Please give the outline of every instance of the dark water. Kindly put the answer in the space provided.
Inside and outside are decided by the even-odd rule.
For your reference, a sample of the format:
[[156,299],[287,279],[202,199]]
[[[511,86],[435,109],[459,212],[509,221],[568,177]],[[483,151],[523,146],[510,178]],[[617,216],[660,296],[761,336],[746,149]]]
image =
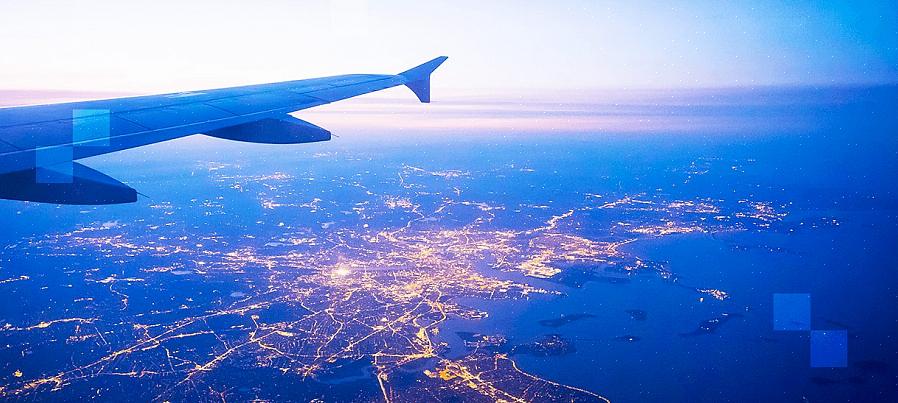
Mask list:
[[[658,190],[674,197],[705,196],[724,199],[750,196],[785,204],[789,213],[781,230],[675,236],[636,242],[628,250],[647,259],[667,262],[683,283],[729,291],[732,299],[700,302],[691,291],[645,276],[626,283],[590,282],[579,288],[559,287],[565,297],[497,307],[493,316],[482,323],[461,322],[453,324],[464,331],[509,334],[510,343],[529,343],[548,334],[559,334],[576,344],[576,353],[553,356],[518,355],[520,366],[565,383],[598,391],[616,401],[886,401],[898,398],[898,234],[898,201],[894,185],[898,176],[898,127],[894,116],[895,96],[881,93],[823,111],[795,110],[798,114],[816,115],[824,127],[805,133],[762,133],[733,136],[599,138],[561,137],[523,145],[507,139],[495,142],[519,151],[511,159],[553,174],[534,189],[514,180],[502,198],[545,192],[561,204],[568,194],[608,188],[634,192]],[[849,338],[848,368],[811,368],[808,333],[772,331],[773,293],[811,293],[813,329],[848,329]],[[710,172],[684,185],[675,170],[693,161],[709,161]],[[483,158],[502,160],[506,153]]]

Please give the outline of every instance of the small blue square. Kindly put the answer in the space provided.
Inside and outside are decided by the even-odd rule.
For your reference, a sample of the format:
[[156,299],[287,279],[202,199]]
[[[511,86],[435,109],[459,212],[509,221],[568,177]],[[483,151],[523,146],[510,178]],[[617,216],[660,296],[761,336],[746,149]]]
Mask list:
[[848,349],[848,334],[846,330],[821,330],[819,331],[812,331],[810,344],[811,352],[811,367],[820,368],[842,368],[847,367],[848,359],[847,355]]
[[35,183],[72,183],[74,166],[73,163],[73,148],[70,146],[54,146],[50,147],[43,147],[35,149]]
[[801,330],[805,331],[810,330],[811,314],[811,309],[810,294],[785,294],[779,293],[774,295],[773,301],[774,309],[773,316],[774,330],[789,331],[794,331]]
[[81,146],[109,146],[110,128],[110,111],[98,109],[75,109],[73,112],[73,131],[72,135],[73,143],[77,143],[87,142]]

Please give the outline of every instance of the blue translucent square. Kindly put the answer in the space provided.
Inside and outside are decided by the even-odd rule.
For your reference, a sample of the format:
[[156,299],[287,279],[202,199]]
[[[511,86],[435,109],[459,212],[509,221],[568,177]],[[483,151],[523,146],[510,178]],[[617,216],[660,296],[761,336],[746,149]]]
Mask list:
[[73,112],[73,143],[88,142],[85,146],[109,146],[110,128],[110,114],[109,110],[95,109],[75,109]]
[[56,146],[50,147],[39,148],[35,150],[35,162],[36,168],[35,179],[36,183],[72,183],[74,166],[73,161],[73,148],[70,146]]
[[773,302],[774,308],[773,316],[774,326],[774,330],[792,331],[799,330],[810,331],[811,315],[811,309],[810,294],[774,294]]
[[846,330],[820,330],[811,332],[810,349],[811,347],[811,367],[820,368],[842,368],[847,367],[848,360],[847,356],[848,348],[848,334]]

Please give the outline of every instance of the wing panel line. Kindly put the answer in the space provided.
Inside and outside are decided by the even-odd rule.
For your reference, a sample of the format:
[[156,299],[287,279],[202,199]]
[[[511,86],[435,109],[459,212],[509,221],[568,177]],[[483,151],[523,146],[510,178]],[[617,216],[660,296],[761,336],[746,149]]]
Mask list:
[[[12,149],[21,151],[25,151],[23,149],[5,141],[6,140],[0,139],[0,143],[7,146]],[[0,154],[1,155],[13,154],[11,153],[7,153],[3,154]],[[12,152],[15,153],[15,152],[16,151]]]

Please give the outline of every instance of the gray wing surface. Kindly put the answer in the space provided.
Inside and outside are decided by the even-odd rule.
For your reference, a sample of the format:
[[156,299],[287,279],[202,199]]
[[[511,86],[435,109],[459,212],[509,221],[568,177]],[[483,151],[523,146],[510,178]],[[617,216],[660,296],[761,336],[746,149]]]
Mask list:
[[358,74],[200,91],[61,104],[0,108],[0,198],[66,204],[110,204],[136,201],[136,191],[118,181],[73,161],[80,159],[201,133],[225,139],[261,143],[292,144],[329,140],[331,136],[327,130],[293,117],[289,113],[401,85],[409,87],[421,102],[430,102],[430,75],[447,57],[440,57],[396,75]]

